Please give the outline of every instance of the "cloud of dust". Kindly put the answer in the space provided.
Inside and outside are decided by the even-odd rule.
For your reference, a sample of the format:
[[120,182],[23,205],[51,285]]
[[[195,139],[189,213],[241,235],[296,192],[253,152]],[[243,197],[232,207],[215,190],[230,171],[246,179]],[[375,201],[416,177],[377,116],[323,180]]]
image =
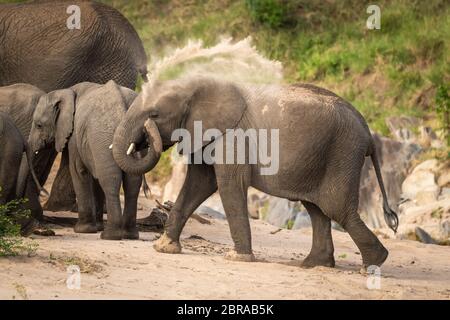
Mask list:
[[195,76],[208,76],[236,82],[253,83],[278,83],[282,81],[283,77],[283,71],[281,62],[271,60],[265,57],[260,53],[256,49],[251,43],[251,36],[234,43],[232,38],[224,38],[215,45],[211,47],[204,47],[203,41],[189,41],[186,46],[176,49],[170,54],[162,58],[152,58],[153,63],[149,66],[150,74],[149,83],[143,86],[144,92],[157,80],[163,80],[181,78]]

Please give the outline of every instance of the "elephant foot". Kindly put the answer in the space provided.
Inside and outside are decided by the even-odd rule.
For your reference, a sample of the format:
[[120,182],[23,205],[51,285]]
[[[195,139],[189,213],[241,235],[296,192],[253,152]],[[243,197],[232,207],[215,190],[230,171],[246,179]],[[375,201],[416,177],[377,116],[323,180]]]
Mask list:
[[95,223],[83,223],[77,222],[75,226],[74,227],[74,232],[77,233],[97,233],[97,227]]
[[164,253],[175,254],[181,253],[181,246],[179,242],[178,241],[174,241],[168,237],[166,233],[164,233],[159,239],[154,242],[153,248],[158,252]]
[[227,260],[233,261],[248,262],[254,262],[255,260],[253,253],[248,254],[244,254],[238,253],[234,250],[231,250],[227,252],[224,257]]
[[123,234],[122,235],[123,239],[136,240],[140,239],[139,238],[139,232],[137,227],[133,227],[135,228],[130,228],[123,230]]
[[372,265],[380,267],[388,257],[388,251],[385,247],[380,244],[380,246],[376,249],[372,249],[368,252],[364,253],[362,253],[363,263],[363,269],[367,269],[367,267],[372,266]]
[[122,240],[122,230],[119,228],[110,228],[106,227],[104,231],[102,231],[100,238],[104,240]]
[[335,261],[333,255],[329,256],[330,255],[311,254],[311,252],[303,261],[301,265],[304,268],[313,268],[319,266],[328,267],[332,268],[335,267]]
[[21,227],[20,233],[22,234],[20,235],[26,237],[32,234],[35,229],[39,227],[39,225],[40,225],[38,220],[34,218],[30,218],[25,221],[20,223]]

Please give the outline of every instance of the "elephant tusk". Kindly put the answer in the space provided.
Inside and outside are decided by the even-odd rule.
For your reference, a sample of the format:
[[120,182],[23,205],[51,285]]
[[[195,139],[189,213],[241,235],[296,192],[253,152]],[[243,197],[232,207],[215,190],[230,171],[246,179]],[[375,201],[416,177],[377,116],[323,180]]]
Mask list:
[[112,143],[109,147],[110,151],[111,149],[112,151],[113,145]]
[[131,143],[127,151],[127,155],[128,155],[132,154],[135,150],[136,145],[134,144],[136,143]]

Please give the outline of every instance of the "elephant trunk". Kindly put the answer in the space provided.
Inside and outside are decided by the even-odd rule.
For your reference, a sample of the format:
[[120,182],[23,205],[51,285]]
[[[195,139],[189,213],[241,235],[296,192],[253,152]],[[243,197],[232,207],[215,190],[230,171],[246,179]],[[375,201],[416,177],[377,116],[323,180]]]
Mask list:
[[[116,129],[114,136],[112,148],[113,156],[119,167],[124,171],[131,174],[141,175],[153,169],[159,160],[162,152],[162,140],[158,129],[154,121],[147,119],[143,125],[144,126],[133,126],[125,117]],[[148,146],[145,156],[141,157],[141,158],[135,153],[136,145],[140,143],[145,136]]]
[[25,193],[26,184],[30,173],[35,184],[40,193],[43,193],[48,196],[49,194],[47,190],[41,186],[34,169],[33,164],[33,154],[32,150],[26,142],[24,145],[24,149],[26,157],[27,165],[22,161],[19,172],[18,180],[16,188],[16,194],[18,198],[23,198]]

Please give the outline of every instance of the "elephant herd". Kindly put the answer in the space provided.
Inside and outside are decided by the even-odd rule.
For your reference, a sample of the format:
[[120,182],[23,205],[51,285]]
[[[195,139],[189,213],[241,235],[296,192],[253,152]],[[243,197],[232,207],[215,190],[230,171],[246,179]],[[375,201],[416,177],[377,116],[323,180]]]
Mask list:
[[[167,253],[181,253],[180,236],[186,222],[199,205],[215,192],[219,192],[226,214],[235,248],[225,255],[230,260],[254,261],[247,205],[247,188],[252,187],[274,196],[302,202],[311,217],[313,231],[312,250],[302,264],[306,267],[335,265],[330,221],[335,220],[347,231],[360,250],[364,266],[381,265],[389,253],[357,213],[360,176],[365,157],[371,157],[383,197],[383,206],[386,222],[395,232],[398,226],[398,217],[389,207],[374,142],[365,120],[352,105],[330,91],[308,84],[278,85],[255,85],[236,83],[209,76],[180,77],[174,80],[145,82],[141,94],[133,91],[138,73],[145,80],[147,59],[141,42],[135,30],[121,14],[108,6],[88,1],[69,1],[80,5],[84,18],[80,30],[68,30],[65,26],[65,10],[69,2],[47,3],[43,2],[0,6],[0,38],[5,49],[0,51],[0,152],[0,184],[3,188],[0,201],[4,202],[16,197],[26,197],[35,219],[42,219],[39,195],[57,153],[62,153],[61,165],[46,209],[68,210],[76,203],[79,218],[74,230],[79,233],[94,233],[101,230],[101,238],[112,240],[140,238],[136,223],[137,202],[143,175],[154,168],[163,152],[175,144],[190,143],[191,147],[185,155],[192,160],[213,146],[216,161],[188,161],[186,179],[166,223],[164,234],[153,244],[156,251]],[[270,141],[273,160],[277,162],[276,170],[267,175],[262,173],[268,164],[248,161],[250,155],[246,153],[243,161],[217,161],[217,154],[226,154],[230,135],[234,134],[232,130],[276,132],[276,139]],[[203,126],[200,133],[205,137],[200,144],[196,140],[196,125],[199,121]],[[181,138],[173,135],[180,130],[189,134]],[[103,211],[106,203],[107,223],[103,224]],[[124,193],[124,204],[119,203],[121,187]],[[252,139],[246,139],[243,144],[248,148]],[[37,24],[28,23],[31,16]],[[233,145],[233,152],[241,147]]]

